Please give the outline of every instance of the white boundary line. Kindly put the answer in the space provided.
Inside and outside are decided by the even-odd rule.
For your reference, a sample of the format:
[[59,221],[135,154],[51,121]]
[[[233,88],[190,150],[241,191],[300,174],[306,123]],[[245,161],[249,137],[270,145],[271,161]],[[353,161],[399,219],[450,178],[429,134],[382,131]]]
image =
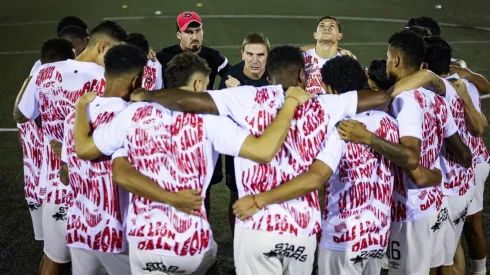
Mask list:
[[[387,46],[387,41],[383,42],[345,42],[339,44],[342,46]],[[39,50],[27,50],[23,51],[6,51],[0,52],[0,55],[18,55],[35,54],[39,54]],[[474,40],[469,40],[467,41],[449,41],[450,44],[458,44],[462,45],[469,44],[490,44],[490,40],[480,40],[482,41]],[[242,45],[205,45],[211,48],[218,49],[238,49],[242,47]],[[293,46],[303,46],[312,44],[311,40],[310,42],[289,44],[291,43],[284,43]],[[273,44],[270,46],[276,46],[283,45],[285,44]]]

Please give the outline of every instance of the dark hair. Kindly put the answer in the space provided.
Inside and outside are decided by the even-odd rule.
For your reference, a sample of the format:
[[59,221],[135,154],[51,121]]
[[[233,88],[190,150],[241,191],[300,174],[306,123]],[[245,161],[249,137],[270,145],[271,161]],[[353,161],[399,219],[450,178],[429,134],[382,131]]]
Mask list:
[[144,53],[148,53],[149,51],[149,44],[146,38],[143,34],[139,33],[130,33],[128,37],[127,43],[128,43],[137,47],[141,49]]
[[283,45],[274,48],[269,52],[266,65],[267,70],[270,75],[276,75],[284,71],[288,70],[290,71],[303,69],[305,64],[302,53],[299,48],[293,46],[287,45]]
[[142,72],[144,68],[147,63],[147,54],[143,52],[138,48],[134,46],[130,45],[121,44],[111,47],[107,52],[104,57],[105,71],[105,75],[111,77],[116,77],[136,72],[137,73]]
[[407,30],[403,30],[392,35],[389,40],[389,44],[390,48],[394,48],[401,52],[404,58],[405,63],[410,67],[419,69],[425,57],[426,46],[423,38],[417,34],[411,31]]
[[208,65],[206,61],[202,58],[189,52],[184,52],[174,56],[168,63],[165,71],[165,75],[167,80],[167,84],[169,88],[175,88],[185,86],[187,85],[191,77],[196,73],[201,73],[207,76],[212,72]]
[[269,41],[265,35],[261,33],[251,33],[245,38],[242,44],[242,50],[244,50],[246,45],[251,44],[261,44],[265,46],[266,46],[268,52],[270,49],[270,45]]
[[428,63],[428,69],[432,71],[438,75],[448,74],[449,73],[452,55],[452,48],[446,40],[440,36],[433,36],[431,37],[427,37],[424,39],[427,44],[427,48],[425,57],[424,62]]
[[389,79],[386,72],[386,65],[387,61],[385,60],[373,60],[369,66],[368,71],[369,79],[371,79],[374,83],[382,89],[387,90],[396,83],[395,82]]
[[123,42],[127,41],[128,37],[128,35],[126,31],[119,25],[115,22],[111,21],[103,21],[98,25],[91,30],[90,34],[90,38],[91,38],[95,35],[101,34],[106,35],[118,41]]
[[71,42],[65,39],[57,38],[53,38],[44,42],[42,46],[41,51],[40,58],[41,64],[51,63],[75,58],[75,53],[73,49],[73,46]]
[[349,56],[338,56],[326,62],[323,66],[321,70],[322,80],[325,85],[329,85],[339,93],[344,93],[349,91],[358,90],[363,88],[367,80],[364,69],[359,62],[355,59]]
[[332,16],[325,16],[321,18],[320,18],[317,23],[317,27],[323,20],[327,19],[334,20],[336,22],[339,32],[341,32],[341,25],[338,19]]
[[432,34],[433,35],[441,36],[441,29],[439,24],[437,21],[430,17],[424,16],[416,18],[411,18],[407,24],[408,27],[413,26],[418,26],[428,28]]
[[75,16],[68,16],[63,18],[59,21],[59,22],[57,26],[57,34],[59,34],[61,30],[68,26],[72,25],[77,26],[81,28],[86,31],[87,31],[88,27],[86,23],[81,19]]
[[58,37],[68,36],[68,37],[84,39],[88,39],[88,34],[86,30],[74,25],[71,25],[64,28],[58,33]]
[[424,27],[418,26],[409,26],[404,28],[407,30],[412,31],[416,33],[420,36],[424,37],[428,36],[432,36],[430,29]]

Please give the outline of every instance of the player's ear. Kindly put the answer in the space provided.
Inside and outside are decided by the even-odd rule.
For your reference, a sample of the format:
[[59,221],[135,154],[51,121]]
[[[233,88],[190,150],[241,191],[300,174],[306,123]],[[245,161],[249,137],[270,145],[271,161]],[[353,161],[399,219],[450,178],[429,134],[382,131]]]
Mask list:
[[272,85],[272,82],[269,76],[266,77],[268,83],[271,85]]
[[244,55],[244,50],[243,49],[239,52],[241,52],[242,60],[245,60]]
[[141,83],[139,75],[136,75],[133,79],[131,85],[132,83],[132,88],[135,89],[139,88],[141,87]]
[[426,69],[428,69],[428,64],[426,62],[422,62],[420,66],[420,68],[421,70]]
[[313,35],[314,39],[317,40],[317,32],[314,32]]
[[181,39],[181,35],[180,31],[177,31],[176,37],[180,40]]
[[398,54],[394,54],[393,57],[393,67],[397,68],[398,67],[400,66],[401,60],[400,56]]
[[196,78],[193,83],[193,91],[200,91],[201,81],[199,78]]
[[343,34],[342,33],[338,33],[338,41],[339,41],[343,38]]
[[301,84],[306,84],[306,82],[304,70],[305,69],[301,68],[298,73],[298,82]]

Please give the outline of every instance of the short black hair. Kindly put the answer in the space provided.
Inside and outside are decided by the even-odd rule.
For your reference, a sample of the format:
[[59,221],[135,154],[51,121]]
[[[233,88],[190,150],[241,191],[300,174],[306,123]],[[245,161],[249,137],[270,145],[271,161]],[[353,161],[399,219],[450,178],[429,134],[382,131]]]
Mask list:
[[407,24],[407,27],[414,26],[418,26],[428,28],[432,34],[432,35],[441,36],[441,29],[439,24],[437,21],[430,17],[424,16],[416,18],[411,18]]
[[390,48],[395,48],[403,54],[405,63],[410,67],[419,69],[425,57],[426,45],[423,38],[417,34],[411,31],[407,30],[403,30],[392,35],[389,40],[389,44]]
[[320,23],[321,22],[326,19],[334,20],[336,23],[338,27],[339,32],[341,32],[341,25],[339,21],[336,17],[330,16],[325,16],[321,18],[317,21],[317,27]]
[[206,61],[202,58],[189,52],[184,52],[174,56],[167,64],[165,71],[166,80],[169,88],[176,88],[181,87],[187,85],[191,77],[196,73],[201,73],[207,76],[212,72],[208,65]]
[[77,26],[87,31],[88,27],[86,23],[81,19],[75,16],[66,16],[60,20],[57,26],[57,34],[59,34],[61,30],[68,26],[72,25]]
[[408,26],[404,28],[407,30],[412,31],[423,37],[430,36],[432,36],[431,30],[425,27],[419,26]]
[[128,34],[120,25],[113,21],[103,21],[91,30],[90,35],[91,39],[94,35],[103,34],[108,36],[115,40],[122,42],[126,42],[128,38]]
[[449,73],[452,55],[452,49],[448,42],[444,38],[440,36],[431,36],[424,39],[427,45],[426,55],[424,60],[428,65],[428,69],[432,71],[438,75],[448,74]]
[[141,49],[143,52],[148,53],[149,51],[149,43],[145,36],[143,34],[139,33],[130,33],[128,37],[127,43],[128,43],[137,47]]
[[87,30],[83,29],[80,27],[73,25],[69,25],[61,30],[58,34],[58,38],[59,37],[67,36],[73,38],[88,39],[88,35]]
[[137,73],[141,73],[147,63],[147,54],[143,52],[138,48],[132,45],[120,44],[110,48],[104,57],[105,71],[105,75],[111,77],[116,77],[121,76],[135,72]]
[[299,70],[304,68],[305,62],[302,53],[298,47],[287,45],[282,45],[274,48],[270,51],[267,58],[266,67],[269,75],[276,75],[287,70],[291,71],[294,70]]
[[51,63],[75,58],[75,54],[72,43],[65,39],[57,38],[53,38],[44,42],[41,49],[40,58],[41,64]]
[[338,56],[326,62],[323,66],[321,70],[322,80],[325,85],[329,85],[335,90],[339,93],[344,93],[349,91],[358,90],[363,88],[367,80],[365,73],[365,71],[359,62],[355,59],[349,56]]
[[386,72],[386,67],[387,61],[385,60],[373,60],[369,66],[368,71],[369,79],[371,79],[378,86],[383,90],[387,90],[396,83],[395,82],[389,79]]

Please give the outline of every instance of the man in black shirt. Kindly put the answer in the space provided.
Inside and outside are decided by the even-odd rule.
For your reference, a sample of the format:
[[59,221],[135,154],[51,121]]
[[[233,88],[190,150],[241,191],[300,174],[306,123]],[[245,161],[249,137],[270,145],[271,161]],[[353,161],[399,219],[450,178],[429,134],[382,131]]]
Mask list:
[[[162,66],[162,75],[164,86],[164,88],[168,88],[165,76],[165,72],[168,62],[176,55],[188,50],[206,60],[212,71],[209,77],[210,81],[208,87],[208,91],[213,89],[215,79],[218,74],[222,77],[226,73],[230,66],[226,57],[223,56],[219,51],[202,45],[203,39],[203,25],[200,17],[196,12],[185,11],[178,16],[176,21],[177,37],[181,43],[163,49],[157,53],[157,58]],[[217,162],[211,181],[211,185],[219,183],[223,177],[221,156]],[[205,205],[208,219],[210,216],[210,192],[211,188],[208,188],[205,201]]]

